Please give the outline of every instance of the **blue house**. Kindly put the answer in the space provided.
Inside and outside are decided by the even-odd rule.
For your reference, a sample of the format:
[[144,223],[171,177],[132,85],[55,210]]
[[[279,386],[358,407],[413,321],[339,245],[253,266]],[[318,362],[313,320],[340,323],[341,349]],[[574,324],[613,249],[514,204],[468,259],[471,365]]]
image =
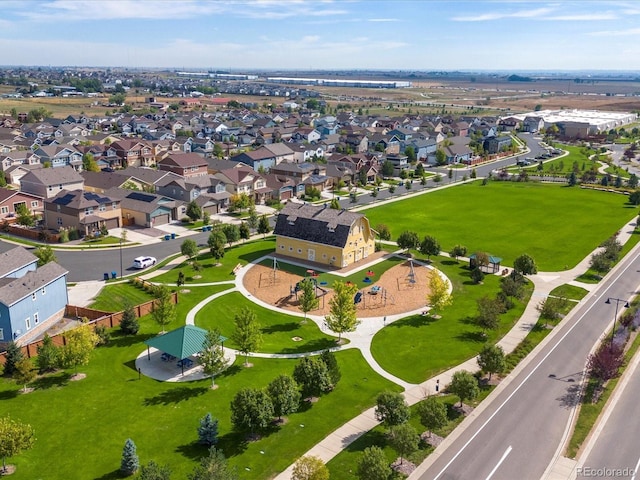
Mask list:
[[14,340],[19,344],[28,344],[42,334],[63,317],[68,300],[66,278],[68,271],[58,264],[54,262],[47,263],[41,267],[37,267],[37,257],[22,247],[17,247],[0,254],[0,344]]

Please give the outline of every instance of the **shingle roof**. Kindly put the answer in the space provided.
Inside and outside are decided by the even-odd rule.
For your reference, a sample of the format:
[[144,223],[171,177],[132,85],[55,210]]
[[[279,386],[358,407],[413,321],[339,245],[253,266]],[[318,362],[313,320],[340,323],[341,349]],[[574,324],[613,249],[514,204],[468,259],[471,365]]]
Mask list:
[[196,153],[179,153],[177,154],[171,154],[166,158],[157,163],[160,165],[174,165],[178,166],[182,168],[208,165],[204,158]]
[[73,167],[67,166],[54,168],[45,168],[33,170],[26,174],[21,180],[23,182],[33,182],[40,183],[46,186],[52,185],[84,182],[83,178]]
[[0,254],[0,278],[4,277],[9,274],[37,260],[37,257],[29,251],[22,247],[16,247],[12,249]]
[[58,264],[54,262],[50,262],[38,268],[34,271],[31,271],[22,277],[16,279],[0,287],[0,302],[7,306],[11,306],[21,299],[46,286],[58,278],[67,274],[69,272]]
[[[185,359],[203,350],[203,345],[207,334],[207,330],[191,325],[187,325],[177,329],[155,337],[145,341],[144,343],[161,351],[169,354],[179,359]],[[220,339],[223,343],[227,338],[220,335]]]
[[277,235],[333,246],[344,247],[348,238],[349,232],[352,224],[365,215],[344,210],[337,210],[321,206],[316,206],[308,204],[287,203],[285,207],[278,215],[274,232]]

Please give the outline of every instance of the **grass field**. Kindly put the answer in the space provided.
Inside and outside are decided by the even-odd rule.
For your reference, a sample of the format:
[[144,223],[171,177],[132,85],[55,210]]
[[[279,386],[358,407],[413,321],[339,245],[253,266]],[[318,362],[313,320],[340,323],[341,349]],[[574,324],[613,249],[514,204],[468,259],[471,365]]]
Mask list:
[[244,480],[271,478],[329,433],[373,404],[378,393],[386,389],[398,391],[397,387],[373,372],[357,350],[336,353],[342,376],[335,390],[312,405],[304,404],[300,412],[290,415],[287,425],[270,429],[260,440],[248,443],[239,435],[231,431],[229,404],[234,394],[242,387],[263,388],[280,373],[292,373],[296,360],[252,359],[253,368],[241,368],[241,360],[217,378],[218,389],[212,392],[209,380],[181,384],[160,382],[144,377],[140,381],[134,367],[134,358],[145,349],[142,341],[158,329],[153,322],[146,318],[140,334],[134,337],[115,337],[109,346],[99,348],[93,353],[91,363],[79,370],[88,376],[81,381],[71,382],[66,372],[42,378],[34,383],[35,391],[27,395],[19,394],[21,386],[0,378],[0,396],[3,414],[32,425],[37,439],[33,449],[8,460],[18,467],[14,479],[117,479],[123,445],[128,437],[135,441],[141,463],[145,464],[151,460],[170,465],[174,478],[185,478],[207,450],[196,444],[198,420],[208,412],[219,419],[220,447]]
[[484,186],[477,182],[449,188],[364,210],[374,229],[380,223],[388,224],[394,239],[402,232],[408,230],[417,232],[420,236],[433,235],[438,239],[444,251],[448,251],[456,244],[466,245],[470,252],[483,251],[503,258],[504,264],[511,265],[516,257],[524,252],[532,255],[541,271],[556,271],[573,267],[604,240],[620,229],[621,225],[637,215],[638,210],[627,203],[627,197],[622,195],[563,186],[533,183],[491,182]]
[[453,286],[453,303],[441,312],[441,318],[435,319],[430,316],[415,315],[396,321],[376,334],[372,342],[371,350],[374,357],[383,369],[411,383],[419,383],[435,375],[476,355],[486,342],[493,343],[503,336],[521,315],[532,291],[531,283],[526,287],[527,295],[523,301],[516,302],[514,308],[500,316],[500,327],[494,331],[489,331],[486,338],[482,337],[480,328],[473,323],[477,310],[476,300],[486,295],[493,298],[499,289],[500,276],[486,275],[483,285],[475,285],[470,279],[469,271],[465,264],[459,264],[447,258],[438,257],[433,260],[434,265],[447,275]]
[[[315,323],[308,319],[305,324],[303,318],[288,315],[265,308],[253,303],[238,292],[231,292],[212,301],[196,314],[195,322],[197,326],[207,329],[215,327],[220,328],[221,334],[229,338],[224,345],[231,348],[238,348],[231,338],[234,328],[234,316],[245,306],[249,307],[256,315],[262,329],[263,345],[257,350],[261,352],[276,353],[299,353],[327,349],[336,345],[336,338],[322,333]],[[293,337],[300,337],[301,341],[294,341]]]

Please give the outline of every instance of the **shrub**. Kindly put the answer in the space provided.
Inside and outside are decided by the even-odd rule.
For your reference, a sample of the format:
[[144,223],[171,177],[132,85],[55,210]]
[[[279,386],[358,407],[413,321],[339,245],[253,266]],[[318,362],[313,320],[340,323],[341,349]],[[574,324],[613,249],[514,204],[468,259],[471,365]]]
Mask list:
[[106,345],[110,342],[111,335],[106,326],[102,325],[97,325],[94,330],[98,338],[98,342],[97,345],[100,346]]

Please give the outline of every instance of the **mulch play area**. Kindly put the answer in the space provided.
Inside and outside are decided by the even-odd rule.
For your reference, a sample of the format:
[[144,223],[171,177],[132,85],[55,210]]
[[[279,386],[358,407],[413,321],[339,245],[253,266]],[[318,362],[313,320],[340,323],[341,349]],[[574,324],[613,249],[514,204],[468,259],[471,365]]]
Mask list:
[[[361,300],[358,304],[358,317],[365,318],[399,314],[424,308],[427,304],[428,286],[429,277],[431,270],[424,266],[414,263],[412,276],[409,260],[388,269],[378,278],[372,276],[370,285],[358,291],[362,293]],[[244,287],[259,299],[265,302],[287,310],[300,312],[298,300],[291,294],[294,287],[303,277],[288,272],[281,268],[276,271],[274,280],[272,268],[264,265],[253,265],[244,276]],[[333,294],[329,284],[318,289],[319,301],[319,308],[308,313],[312,315],[325,315],[329,313],[329,302]],[[361,273],[365,276],[369,273],[365,270]],[[265,282],[266,277],[271,280]]]

